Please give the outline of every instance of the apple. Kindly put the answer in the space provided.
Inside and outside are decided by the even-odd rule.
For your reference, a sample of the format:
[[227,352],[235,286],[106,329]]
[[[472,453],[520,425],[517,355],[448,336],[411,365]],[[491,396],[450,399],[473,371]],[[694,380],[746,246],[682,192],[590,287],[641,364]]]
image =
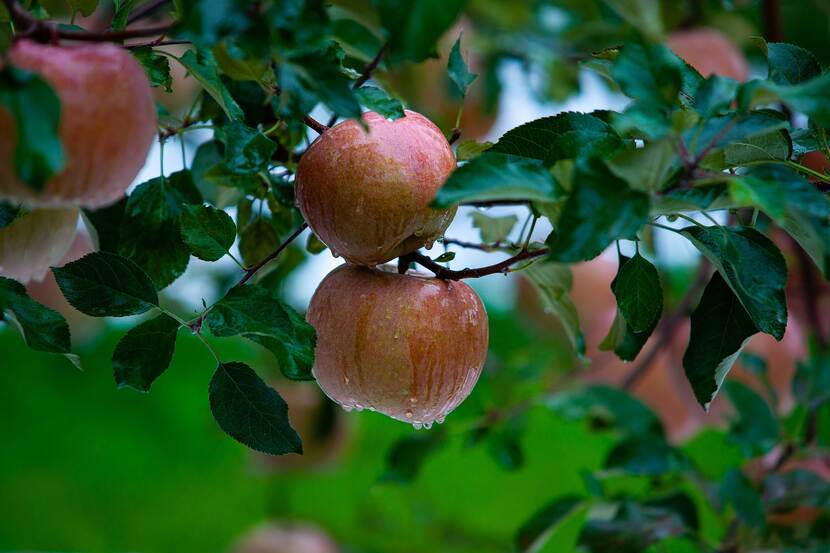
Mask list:
[[264,523],[249,531],[240,538],[232,549],[232,553],[339,553],[339,549],[329,536],[315,526],[303,523]]
[[367,408],[418,426],[440,422],[470,394],[481,372],[487,353],[489,329],[486,312],[478,295],[466,283],[436,279],[413,271],[403,275],[392,271],[344,264],[329,273],[320,284],[310,302],[307,318],[317,331],[314,374],[323,392],[347,410]]
[[[826,175],[830,175],[830,161],[822,151],[812,151],[805,154],[800,158],[799,163],[804,166],[817,172]],[[810,180],[817,181],[819,180],[814,177],[810,177]]]
[[314,141],[301,158],[296,172],[296,194],[299,208],[312,230],[334,253],[353,263],[372,266],[382,263],[431,244],[447,228],[456,210],[434,210],[429,205],[436,193],[456,166],[456,160],[446,139],[435,125],[420,114],[407,110],[405,117],[391,121],[374,112],[365,113],[362,118],[368,129],[367,133],[356,120],[347,120],[329,129]]
[[749,76],[749,66],[746,59],[739,49],[721,32],[712,28],[701,27],[692,29],[675,31],[666,38],[666,44],[680,57],[705,77],[715,75],[732,78],[740,82],[746,81]]
[[123,195],[142,167],[156,134],[156,114],[150,84],[138,62],[124,49],[109,43],[75,46],[42,45],[28,40],[18,40],[9,52],[9,60],[15,66],[37,73],[53,87],[61,102],[59,133],[64,150],[65,167],[47,181],[42,192],[38,193],[17,178],[13,162],[17,140],[15,123],[6,109],[0,107],[0,196],[33,206],[46,207],[80,206],[93,208],[112,203]]
[[25,283],[43,280],[51,266],[58,264],[64,257],[72,245],[76,235],[79,212],[77,208],[61,208],[59,209],[35,209],[20,216],[8,226],[0,229],[0,275]]

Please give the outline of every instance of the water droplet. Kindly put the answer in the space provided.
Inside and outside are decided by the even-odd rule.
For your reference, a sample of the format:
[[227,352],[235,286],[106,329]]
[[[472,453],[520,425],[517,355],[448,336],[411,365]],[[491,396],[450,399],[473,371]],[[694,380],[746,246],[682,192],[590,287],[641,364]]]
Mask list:
[[344,404],[343,403],[342,407],[346,412],[350,412],[353,410],[353,406]]
[[445,420],[445,417],[443,416],[438,416],[440,417],[436,418],[435,423],[439,424],[443,424]]
[[420,430],[423,426],[421,423],[417,422],[416,422],[412,425],[415,430]]
[[347,375],[346,377],[344,374],[343,381],[345,384],[349,384],[350,380]]
[[411,419],[413,417],[413,413],[410,409],[406,410],[405,415],[407,419]]
[[410,403],[414,404],[417,403],[417,397],[413,396],[409,398]]
[[354,407],[354,409],[358,412],[362,412],[364,408],[363,406],[359,404],[355,404]]
[[367,407],[367,410],[371,412],[375,412],[377,410],[372,406],[371,405]]
[[424,424],[423,422],[423,427],[426,431],[427,430],[431,429],[432,425],[433,424],[429,422],[425,422]]
[[396,331],[394,334],[393,338],[396,340],[400,339],[399,338],[399,333]]
[[336,251],[332,250],[330,250],[331,254],[334,258],[338,258],[341,256]]

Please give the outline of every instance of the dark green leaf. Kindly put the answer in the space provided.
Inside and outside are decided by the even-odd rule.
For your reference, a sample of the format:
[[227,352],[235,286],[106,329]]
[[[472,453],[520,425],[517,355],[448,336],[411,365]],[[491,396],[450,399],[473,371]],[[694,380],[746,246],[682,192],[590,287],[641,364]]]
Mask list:
[[[112,18],[111,27],[115,30],[119,30],[126,27],[130,12],[133,8],[134,0],[113,0],[115,12]],[[97,0],[94,2],[97,6]]]
[[649,436],[643,437],[632,435],[614,445],[606,457],[603,467],[610,470],[619,470],[631,475],[645,475],[658,476],[685,467],[687,463],[682,454],[664,440]]
[[773,336],[778,340],[782,340],[787,322],[787,308],[784,290],[787,278],[787,268],[782,254],[771,240],[753,228],[699,227],[685,227],[680,232],[685,236],[715,265],[758,329]]
[[380,479],[385,482],[406,483],[415,479],[422,466],[429,456],[441,447],[446,442],[446,433],[440,428],[433,431],[407,435],[396,442],[391,448],[387,454],[385,470]]
[[683,133],[683,139],[690,153],[694,155],[700,155],[703,151],[714,152],[736,142],[745,142],[754,137],[765,135],[784,129],[788,126],[788,122],[778,112],[764,111],[755,111],[743,114],[718,116],[704,121],[701,125],[688,130]]
[[662,44],[649,45],[634,43],[626,43],[620,53],[611,69],[611,75],[625,94],[634,99],[657,107],[674,105],[683,83],[684,62],[679,58],[666,46]]
[[746,166],[753,164],[774,161],[786,161],[792,156],[792,143],[788,133],[782,130],[772,132],[735,141],[725,146],[721,151],[707,157],[703,163],[706,167],[720,170],[733,167]]
[[659,191],[665,187],[669,178],[681,166],[676,145],[669,138],[657,141],[651,141],[641,148],[623,150],[608,161],[608,167],[617,176],[625,180],[632,189],[647,192]]
[[156,53],[150,46],[146,47],[134,48],[130,51],[144,69],[149,79],[151,86],[156,87],[164,87],[167,93],[172,93],[172,78],[170,72],[170,66],[168,57],[164,55]]
[[649,210],[649,199],[646,194],[629,188],[626,182],[614,175],[604,165],[594,164],[590,166],[579,164],[574,180],[575,186],[564,207],[556,230],[547,241],[550,248],[550,257],[558,261],[570,262],[591,259],[597,256],[614,240],[633,237],[647,221]]
[[189,1],[177,2],[181,13],[177,36],[201,44],[213,45],[230,36],[236,36],[251,28],[251,23],[247,16],[249,4],[248,0],[208,0],[196,1]]
[[765,524],[765,518],[764,506],[758,491],[740,469],[732,468],[726,474],[720,484],[719,494],[722,501],[731,505],[742,522],[754,528],[762,528]]
[[733,79],[716,75],[711,75],[702,82],[698,88],[695,95],[694,102],[696,111],[705,117],[710,117],[715,115],[730,108],[735,98],[739,85],[739,83]]
[[[347,118],[359,118],[361,114],[360,106],[351,87],[352,81],[342,72],[339,59],[335,50],[330,50],[313,52],[291,60],[291,67],[286,67],[282,73],[285,78],[289,70],[294,72],[293,78],[301,82],[307,90],[313,90],[313,94],[334,113]],[[287,85],[289,92],[295,95],[303,95],[302,87],[284,81],[280,82],[284,89]]]
[[242,335],[269,349],[277,357],[282,373],[292,379],[307,380],[312,378],[310,371],[313,364],[315,342],[316,338],[314,330],[293,308],[284,304],[273,291],[254,285],[232,288],[213,308],[207,316],[206,321],[214,335],[222,337]]
[[41,304],[29,297],[23,285],[11,279],[0,277],[0,320],[2,320],[4,311],[10,312],[18,326],[26,343],[30,348],[44,352],[64,354],[70,354],[70,330],[66,321],[61,314]]
[[543,161],[548,166],[561,159],[573,159],[581,156],[590,157],[605,156],[614,152],[622,146],[622,140],[610,125],[593,115],[573,112],[566,112],[554,116],[542,118],[526,123],[507,132],[488,152],[494,153],[509,154]]
[[778,423],[770,407],[764,399],[749,387],[734,380],[730,380],[723,386],[735,410],[736,415],[731,422],[729,430],[729,437],[740,445],[747,456],[754,456],[764,454],[777,445],[779,438],[779,430]]
[[267,386],[251,368],[241,362],[232,362],[219,364],[210,382],[209,391],[210,406],[214,417],[222,430],[238,441],[255,450],[274,455],[281,455],[289,453],[302,453],[302,441],[289,422],[287,404],[275,390]]
[[371,110],[390,120],[395,120],[405,116],[404,109],[400,101],[391,97],[383,90],[377,87],[365,85],[355,91],[355,95],[360,103]]
[[801,47],[786,43],[767,43],[767,55],[769,67],[769,79],[780,85],[793,85],[810,80],[820,75],[822,71],[821,65],[813,54]]
[[156,317],[140,324],[129,331],[117,344],[112,360],[117,387],[130,387],[143,392],[148,392],[152,384],[168,367],[172,359],[175,347],[176,338],[180,325],[177,321],[166,314],[162,313]]
[[391,59],[396,62],[405,60],[419,62],[433,56],[438,39],[449,29],[460,13],[465,3],[465,0],[372,0],[381,17],[381,22],[389,42],[389,50]]
[[461,141],[457,146],[456,151],[456,156],[458,161],[468,161],[477,157],[492,147],[494,143],[488,142],[479,143],[478,141],[470,139],[472,140]]
[[233,122],[223,128],[225,140],[225,147],[224,158],[227,169],[234,173],[244,175],[251,175],[266,170],[273,154],[277,148],[277,144],[260,132],[247,126],[240,122]]
[[683,364],[687,377],[698,401],[706,408],[717,393],[733,363],[737,359],[748,339],[759,331],[733,291],[727,284],[719,272],[715,272],[708,284],[698,305],[691,316],[691,332],[688,346],[683,359]]
[[6,201],[0,200],[0,228],[4,228],[10,225],[22,214],[22,210],[21,206],[10,203]]
[[655,439],[663,439],[663,430],[660,421],[648,407],[639,400],[619,389],[600,385],[595,385],[579,391],[558,393],[549,399],[548,407],[567,420],[575,420],[590,418],[601,426],[613,426],[633,436],[651,437]]
[[99,250],[114,253],[118,251],[119,236],[124,216],[124,211],[127,204],[127,197],[125,197],[112,205],[94,210],[83,209],[83,216],[92,224],[87,226],[96,240]]
[[491,217],[479,212],[474,212],[470,214],[472,220],[472,224],[474,228],[478,229],[483,242],[491,244],[504,242],[512,231],[518,220],[517,215],[509,215],[501,217]]
[[461,34],[458,38],[451,49],[448,62],[448,73],[451,80],[455,85],[462,98],[466,97],[467,90],[474,80],[476,79],[477,75],[470,72],[462,56],[460,48],[461,40]]
[[242,257],[243,263],[247,266],[252,266],[260,262],[276,249],[280,242],[277,232],[273,225],[264,217],[260,217],[253,222],[244,227],[240,234],[239,250]]
[[445,208],[463,202],[502,200],[506,199],[550,201],[556,198],[556,186],[553,176],[540,162],[509,155],[492,153],[488,152],[470,161],[452,173],[434,199],[432,205],[437,208]]
[[212,97],[223,110],[229,119],[233,121],[244,119],[244,113],[222,82],[219,76],[219,71],[212,53],[205,49],[199,49],[195,51],[189,49],[179,60],[199,82],[207,93]]
[[47,82],[34,73],[7,65],[0,73],[0,106],[5,106],[16,123],[16,141],[13,151],[13,156],[16,172],[21,181],[38,191],[42,190],[49,178],[63,168],[65,163],[64,152],[58,133],[61,113],[61,104],[59,98]]
[[215,261],[226,255],[233,244],[236,236],[236,227],[231,217],[223,211],[210,206],[197,206],[185,205],[180,219],[182,238],[195,256],[206,261]]
[[655,267],[638,253],[632,258],[623,264],[616,278],[616,283],[614,290],[620,310],[625,320],[634,332],[642,332],[655,326],[661,315],[663,304],[662,289],[658,273]]
[[533,514],[517,531],[514,541],[516,550],[523,553],[537,552],[537,547],[543,545],[548,536],[556,527],[579,507],[583,501],[579,496],[569,495],[557,499],[544,506]]
[[189,171],[179,171],[165,178],[159,177],[141,184],[129,196],[120,230],[118,253],[138,264],[154,281],[158,289],[162,289],[178,278],[186,270],[191,252],[182,239],[179,221],[184,204],[201,204],[202,199],[192,180]]
[[158,297],[152,281],[134,262],[111,253],[94,252],[64,266],[52,268],[56,280],[63,294],[72,306],[82,312],[92,316],[124,316],[141,314],[158,305]]

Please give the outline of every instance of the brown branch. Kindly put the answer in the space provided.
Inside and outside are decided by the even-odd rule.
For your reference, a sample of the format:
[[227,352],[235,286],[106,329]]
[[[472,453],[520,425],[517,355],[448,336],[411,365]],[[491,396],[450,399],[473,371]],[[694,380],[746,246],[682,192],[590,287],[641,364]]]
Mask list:
[[366,64],[360,77],[353,83],[352,88],[354,90],[358,89],[370,79],[374,71],[379,65],[388,47],[388,43],[384,43],[378,51],[374,58],[370,62]]
[[448,140],[449,144],[453,144],[460,138],[462,133],[462,129],[458,128],[453,128],[452,131],[450,138]]
[[462,270],[451,270],[437,263],[430,258],[418,252],[413,252],[406,257],[410,260],[416,262],[434,273],[437,278],[448,280],[458,280],[470,278],[478,278],[492,274],[505,273],[509,272],[512,265],[521,261],[532,259],[548,254],[548,249],[546,248],[536,250],[523,250],[513,256],[495,264],[478,268],[466,268]]
[[659,354],[673,339],[675,331],[686,316],[696,298],[706,285],[709,275],[709,262],[702,260],[695,282],[683,298],[668,316],[664,317],[658,327],[658,336],[657,341],[650,350],[626,376],[620,386],[625,390],[631,390],[646,374]]
[[127,26],[135,22],[151,15],[160,8],[169,2],[169,0],[153,0],[148,2],[134,10],[129,16],[127,22]]
[[532,201],[521,199],[505,199],[501,200],[478,201],[466,202],[459,203],[460,206],[479,207],[509,206],[518,205],[529,205]]
[[191,41],[185,40],[159,40],[157,39],[152,41],[141,43],[130,44],[123,47],[126,49],[135,49],[143,47],[156,47],[176,45],[188,45],[192,44]]
[[247,269],[241,279],[237,282],[236,286],[241,286],[254,276],[254,274],[268,263],[274,259],[309,226],[304,221],[294,232],[271,253],[258,263]]
[[485,244],[473,243],[451,238],[444,237],[440,241],[446,245],[456,245],[463,248],[474,249],[485,252],[490,252],[499,251],[499,246],[495,245]]
[[328,126],[321,123],[308,115],[303,118],[303,122],[310,128],[321,135],[330,128]]

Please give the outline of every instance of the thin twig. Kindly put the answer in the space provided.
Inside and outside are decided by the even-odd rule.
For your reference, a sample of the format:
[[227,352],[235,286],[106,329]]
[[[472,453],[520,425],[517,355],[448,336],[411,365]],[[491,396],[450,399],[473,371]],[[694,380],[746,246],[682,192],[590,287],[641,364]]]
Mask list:
[[310,128],[319,134],[322,134],[330,128],[328,126],[321,123],[310,116],[305,116],[302,121]]
[[192,44],[191,41],[185,40],[155,40],[147,42],[125,45],[124,48],[129,49],[135,49],[143,47],[158,47],[176,45],[188,45]]
[[283,242],[270,254],[258,263],[245,271],[245,273],[236,285],[236,286],[240,286],[247,282],[258,271],[268,263],[274,259],[309,226],[304,222]]
[[353,83],[352,88],[354,90],[358,89],[370,79],[374,71],[379,65],[388,47],[388,43],[384,43],[378,51],[374,58],[370,62],[366,64],[360,77]]
[[480,207],[488,208],[486,207],[523,205],[529,205],[532,201],[524,199],[504,199],[502,200],[476,201],[468,202],[464,202],[458,205],[464,206],[477,207],[482,208]]
[[538,250],[528,251],[521,251],[513,256],[495,264],[478,268],[466,268],[462,270],[454,270],[448,269],[432,260],[432,259],[418,252],[414,252],[408,255],[409,259],[421,265],[434,273],[436,277],[446,280],[458,280],[470,278],[478,278],[492,274],[505,273],[509,272],[512,265],[524,260],[532,259],[546,255],[548,251],[547,247]]

